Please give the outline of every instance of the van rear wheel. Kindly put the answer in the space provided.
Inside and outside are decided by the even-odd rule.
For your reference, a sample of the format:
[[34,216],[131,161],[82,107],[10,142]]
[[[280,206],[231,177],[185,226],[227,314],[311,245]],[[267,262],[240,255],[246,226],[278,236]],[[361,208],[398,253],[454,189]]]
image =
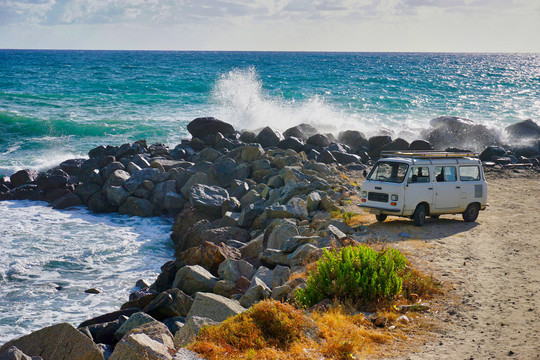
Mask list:
[[376,217],[377,221],[382,222],[383,222],[387,219],[387,215],[385,214],[377,214]]
[[471,203],[462,214],[463,218],[465,222],[472,222],[476,220],[479,214],[479,205],[475,203]]
[[422,226],[425,224],[426,216],[426,209],[425,205],[422,204],[418,204],[413,214],[413,220],[415,225],[418,226]]

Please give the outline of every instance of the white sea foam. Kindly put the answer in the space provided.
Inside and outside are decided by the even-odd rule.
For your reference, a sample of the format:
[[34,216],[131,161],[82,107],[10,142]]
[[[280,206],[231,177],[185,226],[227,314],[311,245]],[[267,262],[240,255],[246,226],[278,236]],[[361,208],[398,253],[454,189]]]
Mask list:
[[[84,209],[65,211],[56,211],[41,203],[22,201],[5,201],[0,203],[0,285],[0,344],[13,338],[54,323],[66,321],[76,325],[87,318],[117,309],[123,302],[127,301],[128,293],[138,279],[143,278],[153,282],[162,264],[172,258],[173,250],[169,237],[170,221],[162,218],[142,218],[117,215],[95,215]],[[97,288],[102,290],[102,294],[85,294],[84,289]]]

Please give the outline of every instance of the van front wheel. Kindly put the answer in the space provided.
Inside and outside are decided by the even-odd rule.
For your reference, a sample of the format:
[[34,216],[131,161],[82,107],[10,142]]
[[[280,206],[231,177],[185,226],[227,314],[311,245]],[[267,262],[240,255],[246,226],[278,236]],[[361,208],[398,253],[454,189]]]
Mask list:
[[470,203],[462,215],[465,222],[472,222],[476,220],[479,214],[479,208],[478,204],[474,203]]
[[387,219],[387,215],[385,214],[377,214],[376,217],[377,221],[382,222],[383,222]]
[[425,224],[426,216],[426,209],[425,205],[422,204],[418,204],[413,214],[413,220],[415,225],[418,226],[422,226]]

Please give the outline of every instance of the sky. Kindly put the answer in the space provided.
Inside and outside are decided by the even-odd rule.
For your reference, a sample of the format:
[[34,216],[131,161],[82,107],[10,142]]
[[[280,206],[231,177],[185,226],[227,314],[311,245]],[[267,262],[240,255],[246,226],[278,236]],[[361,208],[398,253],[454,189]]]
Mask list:
[[213,50],[266,51],[399,51],[422,52],[540,52],[540,0],[274,0],[0,0],[0,48],[21,49]]

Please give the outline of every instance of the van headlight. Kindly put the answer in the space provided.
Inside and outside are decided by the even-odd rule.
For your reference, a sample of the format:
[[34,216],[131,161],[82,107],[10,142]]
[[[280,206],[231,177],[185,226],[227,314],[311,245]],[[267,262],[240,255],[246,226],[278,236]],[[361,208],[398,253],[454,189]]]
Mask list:
[[391,200],[394,201],[398,201],[398,195],[394,194],[391,195]]
[[362,191],[361,193],[361,197],[364,198],[368,197],[367,196],[367,191]]

